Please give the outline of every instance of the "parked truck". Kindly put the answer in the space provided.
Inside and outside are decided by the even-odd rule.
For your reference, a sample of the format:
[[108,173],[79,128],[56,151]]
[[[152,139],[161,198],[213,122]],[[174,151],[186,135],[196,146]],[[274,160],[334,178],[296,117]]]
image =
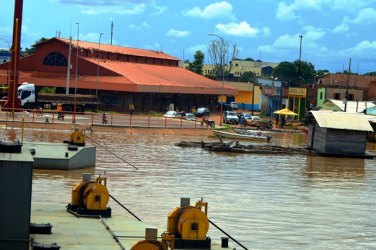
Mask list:
[[32,83],[24,82],[18,87],[17,96],[21,102],[21,107],[25,109],[56,109],[59,103],[61,104],[63,111],[70,112],[74,112],[74,106],[76,106],[75,112],[83,112],[86,110],[96,110],[97,105],[99,105],[99,98],[95,95],[71,94],[42,93],[39,92],[39,88]]

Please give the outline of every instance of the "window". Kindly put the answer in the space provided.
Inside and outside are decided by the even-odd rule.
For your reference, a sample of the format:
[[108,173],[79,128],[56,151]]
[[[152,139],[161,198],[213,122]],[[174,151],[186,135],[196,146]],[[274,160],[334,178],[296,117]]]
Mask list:
[[31,95],[32,92],[28,90],[24,90],[23,92],[22,90],[21,99],[22,100],[23,100]]
[[67,61],[65,57],[61,53],[57,52],[52,52],[49,54],[44,58],[43,65],[54,66],[67,66]]
[[348,94],[348,100],[349,100],[353,101],[354,99],[354,94]]
[[324,99],[323,98],[323,92],[320,92],[320,100]]
[[334,93],[334,99],[339,100],[340,100],[340,93]]

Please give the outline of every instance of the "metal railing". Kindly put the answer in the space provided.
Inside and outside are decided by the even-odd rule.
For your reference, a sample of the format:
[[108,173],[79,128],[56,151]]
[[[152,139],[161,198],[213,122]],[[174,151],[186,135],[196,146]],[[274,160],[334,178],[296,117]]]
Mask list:
[[209,126],[202,123],[202,118],[197,118],[192,121],[186,120],[183,118],[167,118],[162,116],[148,115],[110,114],[106,114],[106,122],[103,118],[103,113],[83,112],[63,112],[61,116],[56,110],[42,110],[34,109],[30,110],[22,109],[8,110],[4,110],[0,112],[0,121],[7,122],[20,122],[23,120],[27,123],[63,124],[91,125],[106,126],[133,127],[152,128],[159,128],[172,129],[176,128],[185,129],[196,129],[209,128]]

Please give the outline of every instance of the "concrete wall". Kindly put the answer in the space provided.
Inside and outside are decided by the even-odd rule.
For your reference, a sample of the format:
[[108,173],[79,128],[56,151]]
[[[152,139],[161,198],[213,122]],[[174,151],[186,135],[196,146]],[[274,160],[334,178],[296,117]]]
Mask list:
[[[0,216],[0,249],[4,250],[23,249],[29,249],[29,235],[30,221],[31,203],[32,181],[32,161],[26,162],[4,159],[0,159],[0,189],[3,190],[1,197]],[[3,155],[19,155],[17,154],[0,153]]]

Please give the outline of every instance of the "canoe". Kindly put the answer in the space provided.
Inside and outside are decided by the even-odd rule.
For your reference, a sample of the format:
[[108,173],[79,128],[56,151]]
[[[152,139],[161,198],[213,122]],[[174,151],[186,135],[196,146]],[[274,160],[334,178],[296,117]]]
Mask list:
[[272,136],[265,136],[260,133],[261,134],[256,133],[252,134],[242,134],[229,132],[217,130],[213,130],[213,133],[217,136],[223,138],[237,139],[250,140],[261,140],[270,141],[271,137]]

